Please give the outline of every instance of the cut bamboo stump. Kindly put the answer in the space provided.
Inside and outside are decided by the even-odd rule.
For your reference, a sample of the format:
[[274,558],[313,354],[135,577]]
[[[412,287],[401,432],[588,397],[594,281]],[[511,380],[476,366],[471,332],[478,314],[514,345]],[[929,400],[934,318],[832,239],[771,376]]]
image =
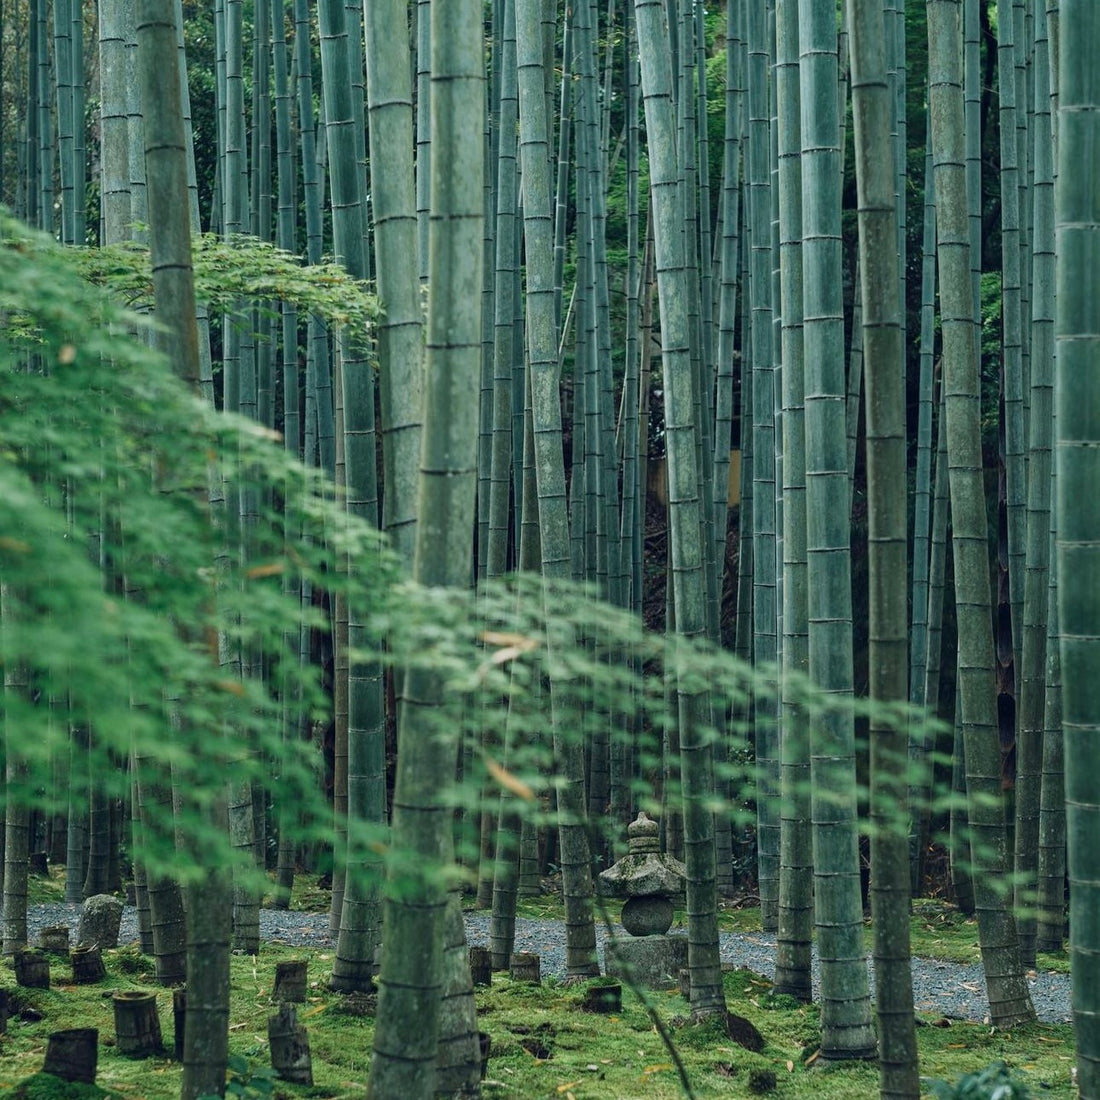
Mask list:
[[313,1082],[311,1056],[308,1037],[305,1027],[297,1021],[296,1010],[293,1004],[284,1003],[280,1005],[278,1012],[269,1017],[268,1032],[272,1066],[279,1078],[290,1082],[312,1086]]
[[491,962],[492,957],[489,949],[473,945],[469,950],[469,961],[471,970],[472,982],[474,986],[490,986],[492,973]]
[[112,998],[113,1003],[117,1048],[119,1053],[130,1056],[142,1057],[162,1051],[162,1037],[155,993],[141,990],[115,992]]
[[488,1032],[478,1031],[479,1044],[480,1066],[480,1077],[482,1081],[486,1078],[488,1067],[488,1063],[491,1051],[491,1037]]
[[72,967],[74,984],[93,984],[104,979],[106,975],[105,967],[98,944],[86,947],[75,947],[70,954],[70,960]]
[[98,1031],[94,1028],[82,1028],[54,1032],[49,1037],[42,1071],[68,1081],[93,1084],[96,1076],[98,1049]]
[[69,928],[66,924],[44,928],[40,932],[38,946],[40,950],[55,954],[68,955],[69,951]]
[[601,984],[593,984],[586,989],[583,1000],[583,1007],[586,1011],[605,1014],[620,1013],[622,1008],[622,990],[621,983],[615,982],[605,982]]
[[50,964],[48,958],[36,950],[24,948],[15,950],[14,961],[16,980],[18,985],[30,988],[49,988],[50,980]]
[[187,997],[185,988],[175,988],[173,994],[174,1057],[177,1062],[183,1062],[184,1039]]
[[540,955],[532,953],[513,953],[511,957],[510,970],[510,976],[513,980],[529,982],[535,984],[541,984],[540,963]]
[[302,1003],[306,1002],[308,960],[288,960],[276,963],[273,997],[277,1003]]

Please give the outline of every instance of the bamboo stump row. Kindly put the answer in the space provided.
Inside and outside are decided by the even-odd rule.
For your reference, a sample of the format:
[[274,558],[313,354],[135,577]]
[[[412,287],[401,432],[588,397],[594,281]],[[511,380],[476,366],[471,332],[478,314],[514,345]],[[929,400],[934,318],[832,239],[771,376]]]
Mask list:
[[[509,975],[511,979],[541,985],[541,957],[534,953],[517,952],[510,955]],[[491,984],[492,968],[492,953],[489,948],[474,946],[469,949],[468,958],[473,986],[487,986]]]
[[[277,974],[276,987],[283,999],[277,1012],[269,1018],[268,1033],[273,1068],[282,1080],[313,1086],[312,1063],[307,1030],[298,1021],[294,1004],[288,1002],[291,997],[305,998],[306,961],[278,964],[283,970]],[[112,997],[117,1047],[120,1054],[139,1057],[162,1052],[163,1047],[156,993],[142,990],[116,992]],[[55,1032],[49,1038],[43,1071],[69,1081],[93,1084],[96,1076],[98,1049],[98,1031],[92,1027]],[[17,978],[37,980],[45,973],[44,989],[49,985],[48,960],[36,951],[24,950],[16,953]],[[182,1061],[186,1011],[186,989],[173,990],[174,1053],[176,1060]],[[78,970],[99,975],[85,980],[94,981],[104,976],[102,957],[97,946],[73,951],[74,978]],[[0,989],[0,1034],[6,1030],[9,997],[7,990]]]

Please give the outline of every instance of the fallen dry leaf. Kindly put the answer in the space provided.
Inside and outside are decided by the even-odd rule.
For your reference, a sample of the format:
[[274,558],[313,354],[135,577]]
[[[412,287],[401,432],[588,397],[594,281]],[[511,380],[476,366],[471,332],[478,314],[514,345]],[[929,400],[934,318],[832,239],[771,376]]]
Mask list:
[[485,766],[491,777],[507,790],[525,801],[534,802],[537,797],[531,787],[508,770],[488,756],[484,756]]
[[281,562],[272,562],[264,564],[257,565],[245,571],[247,579],[255,579],[282,574],[285,570],[285,565]]
[[538,644],[536,640],[520,634],[507,632],[484,631],[480,636],[480,640],[489,645],[516,647],[522,651],[529,651],[537,648]]

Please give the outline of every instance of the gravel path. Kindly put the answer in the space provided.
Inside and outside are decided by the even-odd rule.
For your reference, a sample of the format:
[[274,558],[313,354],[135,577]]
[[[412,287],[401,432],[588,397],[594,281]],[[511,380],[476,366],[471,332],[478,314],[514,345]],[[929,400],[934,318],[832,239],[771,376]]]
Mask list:
[[[912,965],[916,1011],[953,1019],[988,1022],[988,1008],[982,967],[914,957]],[[261,936],[264,941],[332,949],[335,945],[326,913],[265,910],[260,915]],[[560,922],[518,919],[515,950],[540,954],[542,975],[562,977],[565,973],[564,933]],[[774,972],[776,939],[760,933],[721,933],[721,961],[768,976]],[[1070,1022],[1070,980],[1067,974],[1032,971],[1029,980],[1032,999],[1040,1019],[1045,1022]],[[29,934],[34,943],[41,928],[66,923],[75,931],[79,917],[79,905],[54,904],[34,906],[29,909]],[[489,945],[489,914],[466,912],[465,920],[468,943]],[[125,907],[119,942],[137,941],[136,913],[132,907]],[[597,937],[601,961],[606,930],[597,925]],[[819,968],[815,952],[813,967],[815,997],[818,991]]]

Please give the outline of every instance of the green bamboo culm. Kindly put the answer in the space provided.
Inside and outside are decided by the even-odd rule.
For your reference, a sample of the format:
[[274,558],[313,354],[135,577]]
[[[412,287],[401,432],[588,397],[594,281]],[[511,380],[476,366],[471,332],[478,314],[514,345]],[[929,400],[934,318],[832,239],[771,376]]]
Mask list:
[[[841,204],[836,7],[828,0],[799,0],[802,101],[802,146],[807,535],[810,675],[825,691],[842,698],[853,691],[850,526],[850,489],[846,440],[841,237]],[[829,1058],[870,1057],[875,1052],[867,972],[862,946],[862,918],[856,821],[855,742],[852,718],[841,713],[815,715],[811,724],[811,769],[814,837],[815,917],[823,968],[822,1011],[822,1053]]]
[[[515,568],[519,522],[511,525],[513,460],[513,387],[523,376],[514,347],[516,311],[519,307],[519,282],[517,146],[518,104],[516,57],[515,7],[513,0],[504,0],[501,10],[497,112],[496,197],[495,232],[492,239],[494,262],[486,258],[486,286],[492,283],[493,337],[484,357],[482,377],[491,371],[492,390],[482,396],[491,398],[491,425],[481,424],[482,437],[491,426],[489,448],[479,447],[479,481],[486,458],[489,466],[487,525],[487,554],[478,539],[485,561],[479,560],[478,569],[490,578],[502,576],[509,567]],[[497,901],[513,908],[515,874],[518,870],[518,822],[507,811],[503,797],[489,795],[481,816],[477,903],[479,908],[493,907],[495,916],[499,911]],[[501,749],[496,749],[497,736],[485,730],[482,742],[487,751],[501,751],[505,758],[510,748],[507,734]],[[497,946],[495,963],[506,967],[512,950],[510,943],[505,953]],[[515,497],[515,517],[522,515],[522,495]],[[479,485],[478,504],[481,513],[485,493]]]
[[806,713],[793,695],[791,674],[801,678],[809,674],[806,538],[805,445],[803,331],[802,201],[798,15],[798,0],[778,0],[776,11],[776,69],[778,117],[778,165],[781,297],[783,481],[783,654],[781,761],[782,810],[778,927],[775,990],[809,1002],[811,998],[811,946],[813,923],[812,833],[810,828],[809,733]]
[[493,320],[490,472],[487,559],[484,566],[489,578],[502,576],[513,563],[509,521],[512,455],[512,412],[513,336],[517,191],[517,78],[515,60],[516,45],[514,3],[506,0],[502,6],[503,18],[499,107],[499,146],[496,157],[495,285],[493,294],[494,316]]
[[967,772],[967,794],[976,910],[993,1026],[1009,1028],[1035,1019],[1020,960],[1014,919],[994,886],[1007,869],[1007,841],[1001,804],[1000,761],[992,670],[994,666],[985,506],[978,413],[979,385],[976,357],[963,152],[962,33],[960,0],[928,0],[929,110],[937,202],[937,241],[943,346],[945,408],[958,627],[958,701]]
[[[225,122],[221,156],[222,172],[223,228],[226,240],[249,230],[248,149],[244,86],[243,7],[239,0],[225,0],[221,34],[217,38],[225,69]],[[223,316],[225,410],[254,418],[257,398],[254,348],[249,312],[241,302]],[[229,481],[223,487],[224,499],[215,504],[226,520],[226,556],[235,553],[247,556],[255,521],[255,493]],[[256,890],[235,877],[233,920],[234,947],[254,954],[259,945],[259,896]],[[255,841],[252,782],[246,780],[234,785],[228,794],[229,827],[234,846],[242,852],[253,850]],[[242,680],[252,678],[252,652],[228,632],[219,645],[227,676]]]
[[371,205],[373,214],[378,290],[384,312],[378,326],[379,394],[386,491],[383,502],[383,524],[400,556],[411,566],[415,543],[416,513],[416,472],[419,455],[422,396],[423,322],[416,254],[416,219],[414,187],[412,78],[410,54],[393,46],[407,34],[406,4],[397,0],[365,5],[366,57],[371,176]]
[[[747,13],[747,80],[748,138],[746,151],[749,276],[750,339],[746,343],[751,371],[752,531],[752,640],[754,662],[766,668],[773,666],[778,656],[776,549],[776,496],[773,331],[771,284],[772,254],[771,246],[770,131],[767,78],[769,59],[766,13],[762,4],[751,4]],[[772,690],[766,690],[755,701],[755,736],[758,786],[757,815],[758,876],[763,930],[777,930],[780,826],[778,813],[779,761],[777,711]]]
[[[526,262],[526,333],[528,370],[530,378],[534,453],[542,575],[552,582],[571,576],[570,534],[563,455],[558,328],[552,216],[544,44],[540,30],[541,7],[537,0],[516,0],[519,147]],[[561,685],[550,679],[551,731],[563,782],[558,792],[559,828],[565,916],[567,973],[576,977],[598,974],[589,843],[584,823],[583,747],[564,734],[557,724],[561,708]]]
[[[469,0],[432,6],[432,62],[431,103],[433,155],[446,170],[433,173],[429,254],[431,292],[427,326],[425,405],[414,578],[423,585],[466,587],[471,577],[477,459],[477,380],[480,373],[482,264],[484,67],[480,3]],[[394,848],[415,853],[415,861],[392,879],[384,907],[384,951],[368,1094],[379,1100],[429,1100],[439,1088],[450,1093],[477,1084],[477,1023],[465,1034],[466,1062],[473,1064],[473,1081],[457,1082],[437,1074],[441,1017],[445,1014],[444,946],[447,909],[456,910],[457,896],[449,903],[444,872],[452,857],[451,811],[439,796],[454,780],[457,744],[442,706],[443,682],[437,673],[409,670],[399,729],[399,750],[393,813]],[[419,1021],[413,1043],[407,1031],[410,1018]]]
[[1023,965],[1034,965],[1036,925],[1034,906],[1037,878],[1042,748],[1044,727],[1051,484],[1052,406],[1055,301],[1054,296],[1054,183],[1049,71],[1045,9],[1040,7],[1035,14],[1034,101],[1033,132],[1034,136],[1032,250],[1031,339],[1025,535],[1025,569],[1021,657],[1016,665],[1019,688],[1015,801],[1015,904]]
[[1057,540],[1056,511],[1051,508],[1051,540],[1047,619],[1049,636],[1045,682],[1044,724],[1038,841],[1036,943],[1037,952],[1057,952],[1063,950],[1065,937],[1066,817],[1061,659],[1059,640],[1060,628],[1057,575],[1054,554]]
[[725,42],[726,56],[725,127],[723,145],[723,167],[718,242],[717,336],[715,421],[712,536],[715,544],[713,555],[717,582],[725,572],[725,552],[728,528],[729,470],[733,415],[735,340],[737,322],[741,200],[741,130],[743,122],[743,77],[741,27],[744,8],[739,8],[728,21]]
[[100,242],[105,245],[129,239],[131,220],[129,178],[129,154],[124,83],[126,42],[125,7],[119,0],[104,0],[99,7],[100,122],[100,174],[99,183],[101,199]]
[[[423,327],[416,253],[416,222],[413,167],[412,77],[410,51],[392,48],[408,34],[404,4],[387,0],[364,7],[372,203],[374,216],[378,290],[384,311],[378,327],[379,388],[385,483],[382,524],[405,567],[411,571],[415,547],[417,504],[416,496],[423,390]],[[345,903],[358,909],[348,909],[353,923],[345,936],[346,954],[353,962],[342,967],[355,985],[370,968],[380,912],[378,889],[372,884],[350,884]],[[378,824],[386,821],[385,742],[377,723],[363,745],[361,774],[362,812],[367,821]],[[363,851],[357,869],[360,874],[377,876],[369,851]],[[358,638],[361,626],[357,615],[352,627]]]
[[[128,88],[126,57],[134,52],[127,47],[134,38],[133,13],[126,5],[107,3],[100,6],[101,117],[103,137],[101,185],[103,189],[102,241],[105,245],[129,240],[133,235],[132,185],[131,160],[136,155],[144,159],[144,149],[134,149],[131,130],[145,132],[140,119],[129,115],[131,98],[138,100],[137,89]],[[184,981],[186,976],[185,928],[182,895],[178,883],[162,876],[148,876],[143,893],[148,921],[148,945],[155,958],[157,980],[168,985]],[[148,822],[152,801],[170,802],[172,794],[164,769],[157,769],[134,747],[135,828],[139,834]],[[67,876],[79,901],[82,876],[76,877],[83,860],[83,853]],[[174,317],[172,323],[182,323],[182,317]],[[130,76],[136,80],[140,74],[135,70]],[[96,861],[89,859],[89,871]],[[165,342],[175,350],[174,342]]]
[[[303,205],[305,214],[306,254],[310,264],[320,264],[322,253],[322,182],[317,151],[317,121],[315,116],[312,72],[309,0],[294,0],[295,35],[294,60],[297,70],[297,92]],[[306,400],[303,448],[306,462],[318,464],[331,474],[334,469],[334,430],[327,332],[319,318],[311,316],[307,345]]]
[[[5,785],[4,837],[2,947],[6,954],[28,945],[28,885],[30,808],[24,800],[12,795],[26,784],[28,773],[27,764],[20,760],[15,748],[14,722],[9,719],[5,723],[6,762],[4,771]],[[30,696],[29,673],[26,661],[6,661],[3,685],[6,713],[13,713]],[[11,584],[3,582],[0,586],[0,616],[7,632],[11,633],[17,622],[19,601]]]
[[19,214],[31,225],[38,225],[38,161],[39,151],[38,132],[39,116],[37,108],[36,57],[38,34],[38,25],[33,13],[33,0],[28,9],[28,42],[26,54],[27,66],[25,76],[26,97],[23,104],[26,122],[21,144],[25,169],[19,190]]
[[[912,544],[912,605],[909,688],[910,703],[935,711],[938,700],[928,695],[929,645],[934,632],[938,640],[939,624],[930,622],[933,608],[932,558],[935,551],[931,541],[933,490],[933,414],[936,387],[934,378],[935,216],[932,157],[930,147],[925,154],[924,182],[925,186],[922,252],[918,418]],[[927,762],[931,746],[928,731],[913,723],[909,738],[910,782],[908,797],[910,820],[910,886],[915,897],[920,887],[930,822],[929,808],[932,774]]]
[[[361,606],[348,607],[347,648],[347,805],[349,832],[343,895],[339,912],[339,932],[333,968],[333,984],[340,989],[369,989],[381,916],[378,898],[369,881],[376,862],[363,844],[352,843],[352,824],[377,821],[383,816],[384,756],[384,712],[381,663],[361,656],[369,650]],[[320,5],[321,52],[333,215],[333,238],[336,255],[354,278],[367,278],[368,264],[363,228],[365,220],[355,107],[352,95],[357,52],[351,48],[346,8],[341,0],[328,0]],[[374,378],[368,363],[365,334],[346,330],[339,333],[340,391],[343,396],[343,445],[348,512],[377,525],[378,517]],[[348,560],[349,574],[369,567],[366,561]]]
[[[650,165],[663,350],[662,354],[670,505],[670,549],[676,633],[692,638],[706,633],[705,581],[700,519],[700,482],[697,466],[687,301],[692,288],[680,231],[680,205],[670,51],[659,0],[636,0],[635,6]],[[704,733],[709,724],[709,701],[704,691],[679,686],[678,696],[687,896],[692,1015],[704,1016],[725,1010],[718,945],[714,823],[707,799],[713,795],[713,750]]]
[[1058,538],[1056,548],[1061,636],[1068,862],[1070,897],[1072,995],[1077,1055],[1077,1085],[1082,1100],[1100,1098],[1100,931],[1095,918],[1100,909],[1100,848],[1095,841],[1100,829],[1096,744],[1100,729],[1100,609],[1100,515],[1094,490],[1100,473],[1100,419],[1096,366],[1100,353],[1100,307],[1094,275],[1100,268],[1100,168],[1095,151],[1100,147],[1100,71],[1095,64],[1100,48],[1100,9],[1088,0],[1062,0],[1061,25],[1072,30],[1061,42],[1056,200],[1057,302],[1055,380]]
[[[743,111],[741,22],[743,9],[727,20],[725,77],[726,81],[722,187],[719,202],[719,222],[716,244],[716,302],[715,333],[716,351],[711,518],[709,527],[714,546],[710,554],[716,591],[723,592],[726,579],[731,457],[736,440],[733,433],[735,348],[737,318],[741,199],[741,134]],[[735,832],[732,821],[719,822],[717,835],[719,890],[725,892],[732,890]],[[727,762],[735,741],[730,737],[715,755],[719,763]],[[738,539],[751,517],[739,500]],[[730,784],[718,771],[718,796],[728,796]],[[744,457],[743,437],[740,454]]]
[[[276,238],[279,249],[293,253],[297,237],[296,212],[292,147],[288,53],[285,32],[288,0],[270,0],[271,6],[275,130],[277,187]],[[301,447],[301,417],[298,369],[298,312],[292,304],[283,302],[281,306],[282,319],[280,349],[283,402],[283,437],[288,452],[297,458]],[[278,809],[278,851],[273,908],[289,907],[297,856],[297,847],[292,837],[296,808],[282,804]],[[283,738],[289,743],[297,734],[289,698],[283,708]],[[292,500],[286,511],[287,538],[291,539],[299,522]],[[286,582],[288,594],[303,595],[300,585],[288,577]]]
[[1024,375],[1021,300],[1021,228],[1019,151],[1016,133],[1018,113],[1023,111],[1016,98],[1015,60],[1018,48],[1015,38],[1015,22],[1010,8],[997,22],[998,48],[998,99],[999,105],[1002,266],[1002,371],[1005,408],[1004,417],[1005,463],[1010,598],[1014,654],[1020,653],[1023,624],[1023,593],[1025,573],[1024,529],[1026,494],[1026,471],[1024,451],[1027,430],[1024,418],[1023,379]]
[[39,227],[52,234],[55,232],[54,215],[54,191],[53,118],[51,109],[48,7],[46,0],[40,0],[32,9],[31,18],[35,23],[37,47],[34,52],[35,71],[38,150],[37,160],[38,176],[32,185],[37,185]]
[[[84,167],[75,159],[79,150],[76,137],[77,126],[76,122],[77,88],[83,89],[83,73],[77,71],[78,47],[73,38],[74,26],[72,12],[73,0],[55,0],[53,8],[54,74],[58,126],[59,170],[61,185],[61,240],[69,244],[83,243],[77,236],[77,202],[83,202]],[[77,191],[77,178],[82,186]]]
[[[860,268],[862,279],[866,406],[869,582],[869,669],[871,698],[888,705],[908,698],[907,501],[897,487],[906,477],[905,398],[898,267],[890,244],[897,239],[894,171],[879,152],[889,141],[891,99],[886,74],[882,0],[849,0],[855,160],[857,181]],[[920,1087],[909,946],[909,884],[907,824],[908,738],[905,725],[875,718],[871,722],[872,905],[881,1096],[884,1100],[918,1100]]]
[[[191,249],[186,136],[180,98],[179,57],[174,9],[172,0],[141,0],[134,6],[144,110],[145,155],[150,221],[150,247],[158,322],[173,334],[166,347],[174,373],[197,394],[200,383],[198,336]],[[203,877],[189,888],[187,978],[190,1006],[184,1040],[183,1100],[223,1092],[228,1054],[229,1005],[228,1001],[231,907],[227,875],[218,866],[208,866]]]

